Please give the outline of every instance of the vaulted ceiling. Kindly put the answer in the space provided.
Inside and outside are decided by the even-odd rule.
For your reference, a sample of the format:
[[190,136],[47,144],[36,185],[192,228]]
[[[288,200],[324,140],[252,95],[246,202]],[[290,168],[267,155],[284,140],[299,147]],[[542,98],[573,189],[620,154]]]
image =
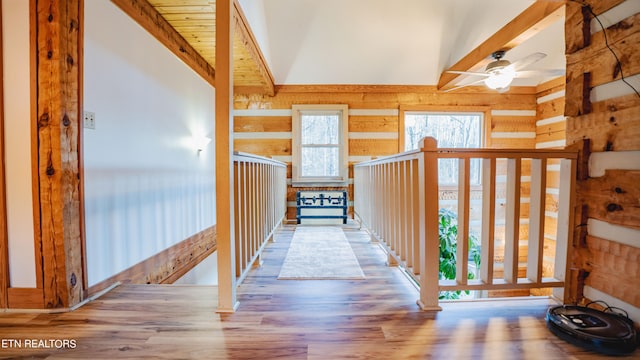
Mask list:
[[[463,82],[464,78],[443,73],[446,69],[479,71],[491,60],[490,55],[495,50],[508,49],[507,58],[513,61],[537,51],[549,55],[535,66],[540,69],[564,68],[564,34],[562,1],[505,0],[395,0],[238,0],[234,4],[234,86],[273,95],[275,84],[351,84],[434,85],[444,89]],[[200,57],[195,62],[202,76],[212,76],[215,68],[215,0],[150,0],[133,2],[124,0],[112,0],[141,24],[140,15],[157,26],[163,23],[187,42],[174,45],[176,55]],[[534,85],[545,78],[516,81],[515,85]],[[131,9],[131,3],[140,3],[140,9]]]

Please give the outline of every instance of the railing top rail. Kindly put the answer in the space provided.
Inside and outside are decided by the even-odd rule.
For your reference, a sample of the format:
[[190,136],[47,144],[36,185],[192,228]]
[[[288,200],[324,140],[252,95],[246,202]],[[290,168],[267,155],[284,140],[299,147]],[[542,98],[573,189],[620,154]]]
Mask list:
[[263,163],[270,164],[278,166],[286,167],[286,163],[280,161],[265,157],[249,153],[240,152],[234,151],[233,156],[233,161],[235,162],[242,161],[246,162]]
[[578,157],[578,150],[556,149],[513,149],[459,148],[438,148],[436,149],[422,149],[423,152],[436,152],[438,158],[518,158],[533,158],[537,159],[544,158],[552,158],[575,159]]
[[438,158],[512,158],[535,159],[550,159],[554,158],[559,159],[578,159],[578,151],[575,149],[500,149],[478,148],[437,148],[435,139],[431,138],[425,138],[421,141],[422,147],[418,150],[414,150],[370,160],[361,162],[353,165],[357,167],[399,161],[404,161],[413,158],[422,152],[427,153],[436,153]]
[[375,159],[364,161],[354,164],[354,167],[362,166],[366,166],[380,163],[384,163],[398,161],[404,161],[413,159],[418,157],[418,155],[422,152],[418,150],[409,151],[392,155],[381,157]]

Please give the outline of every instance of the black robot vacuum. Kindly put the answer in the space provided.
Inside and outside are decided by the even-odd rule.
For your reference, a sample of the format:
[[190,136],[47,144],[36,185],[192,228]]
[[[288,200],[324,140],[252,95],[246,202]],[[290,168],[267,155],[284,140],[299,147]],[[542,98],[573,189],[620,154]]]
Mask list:
[[638,337],[633,322],[626,313],[615,312],[613,309],[624,311],[617,308],[606,307],[604,311],[589,307],[590,303],[586,307],[580,306],[562,305],[549,308],[546,317],[546,323],[551,332],[560,338],[566,341],[589,350],[608,355],[624,355],[632,353],[638,345]]

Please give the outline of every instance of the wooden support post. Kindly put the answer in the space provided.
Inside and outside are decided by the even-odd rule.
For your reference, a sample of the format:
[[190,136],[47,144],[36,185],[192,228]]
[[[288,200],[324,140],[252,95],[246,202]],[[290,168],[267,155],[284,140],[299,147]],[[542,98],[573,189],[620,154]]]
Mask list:
[[215,122],[216,144],[215,152],[216,164],[216,210],[218,238],[218,307],[217,311],[222,313],[235,312],[239,304],[236,299],[236,291],[234,231],[234,201],[232,197],[234,193],[233,184],[233,143],[232,139],[233,121],[233,90],[232,51],[233,37],[232,14],[232,0],[217,0],[216,5],[216,70],[215,93]]
[[[6,308],[8,303],[7,290],[9,285],[8,246],[8,238],[6,202],[6,197],[5,188],[6,190],[4,159],[5,159],[4,148],[4,86],[0,83],[0,160],[0,187],[0,220],[0,308]],[[3,44],[2,37],[2,7],[0,4],[0,80],[3,79]]]
[[37,16],[35,27],[37,39],[37,123],[37,129],[38,179],[40,214],[40,234],[44,288],[44,307],[49,308],[71,307],[79,303],[83,296],[82,200],[80,196],[81,181],[80,144],[79,132],[81,128],[81,66],[82,62],[81,23],[83,0],[35,0]]

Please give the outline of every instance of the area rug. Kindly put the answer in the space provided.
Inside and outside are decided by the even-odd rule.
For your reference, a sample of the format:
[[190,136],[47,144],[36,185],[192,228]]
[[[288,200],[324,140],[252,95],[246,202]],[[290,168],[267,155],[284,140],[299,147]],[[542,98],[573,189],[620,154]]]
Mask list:
[[281,269],[278,279],[288,280],[313,279],[364,279],[364,274],[350,245],[341,227],[321,226],[298,226],[295,231],[290,246]]

